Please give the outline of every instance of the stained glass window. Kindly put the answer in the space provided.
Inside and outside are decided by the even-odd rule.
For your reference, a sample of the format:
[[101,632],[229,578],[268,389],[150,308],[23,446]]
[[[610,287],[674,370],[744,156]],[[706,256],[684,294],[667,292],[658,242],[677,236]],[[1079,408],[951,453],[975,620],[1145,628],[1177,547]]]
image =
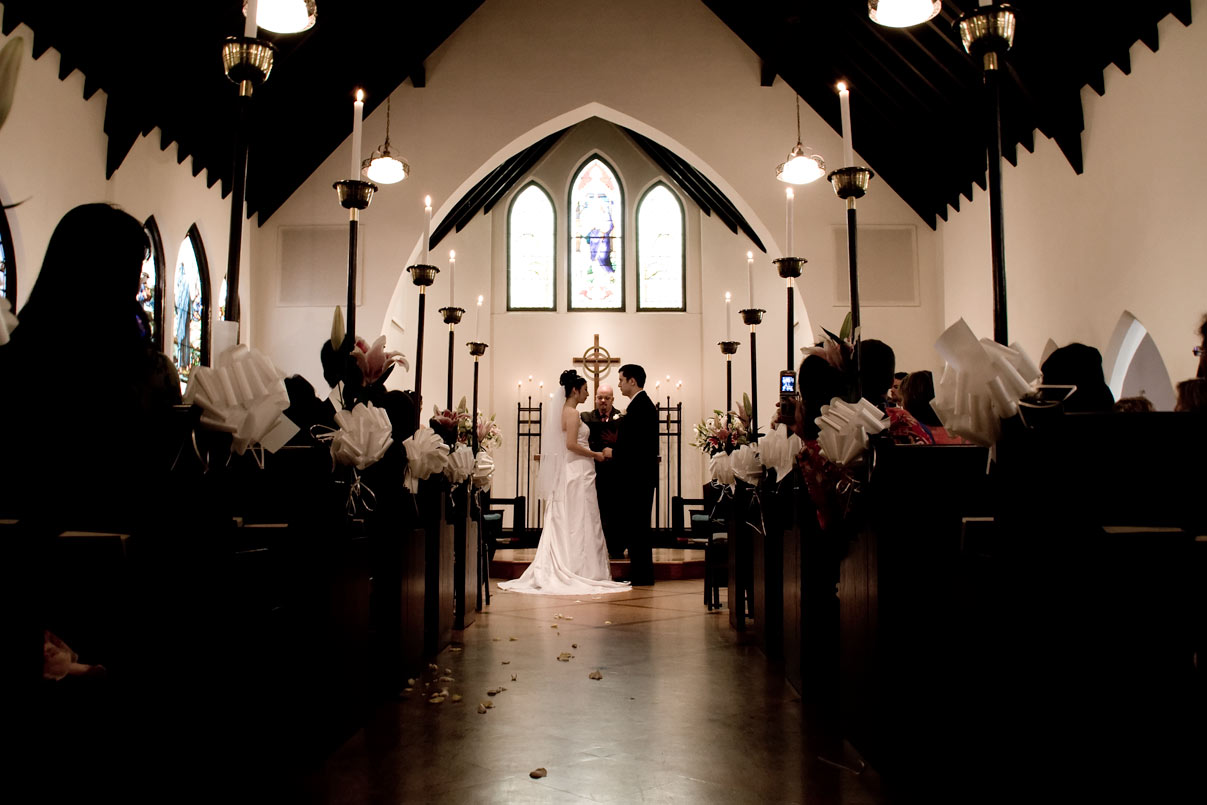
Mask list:
[[685,310],[684,212],[681,202],[664,183],[656,183],[644,195],[637,207],[637,220],[638,310]]
[[152,216],[143,224],[149,243],[148,254],[143,263],[137,298],[150,324],[152,340],[158,349],[163,349],[163,307],[164,285],[164,263],[162,242],[157,224]]
[[508,310],[531,309],[555,310],[555,213],[551,198],[538,184],[530,183],[516,195],[511,205],[508,222]]
[[203,364],[207,360],[209,303],[208,296],[208,269],[198,230],[194,224],[182,243],[177,257],[174,284],[174,325],[171,356],[178,370],[183,392],[186,388],[193,368]]
[[586,162],[575,176],[571,186],[570,207],[569,309],[624,309],[623,246],[622,235],[624,215],[623,191],[614,171],[599,157],[593,157]]
[[15,313],[16,303],[16,268],[12,250],[12,240],[5,212],[0,207],[0,298],[8,298]]

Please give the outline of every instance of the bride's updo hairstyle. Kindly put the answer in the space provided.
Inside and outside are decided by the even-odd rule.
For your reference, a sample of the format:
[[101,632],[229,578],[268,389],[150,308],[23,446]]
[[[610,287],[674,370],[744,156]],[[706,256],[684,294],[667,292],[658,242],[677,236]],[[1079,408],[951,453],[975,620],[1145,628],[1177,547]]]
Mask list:
[[567,370],[562,372],[559,379],[559,384],[565,389],[565,398],[569,398],[573,392],[586,385],[586,380],[574,370]]

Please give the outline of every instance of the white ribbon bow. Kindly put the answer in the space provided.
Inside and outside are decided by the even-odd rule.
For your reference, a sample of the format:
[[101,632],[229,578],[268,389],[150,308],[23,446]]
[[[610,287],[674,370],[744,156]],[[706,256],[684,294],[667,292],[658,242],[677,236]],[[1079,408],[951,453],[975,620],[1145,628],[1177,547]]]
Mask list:
[[208,428],[232,433],[232,449],[241,456],[250,445],[260,444],[273,453],[299,430],[281,413],[290,405],[283,374],[261,351],[239,344],[224,351],[212,367],[198,367],[193,372],[184,399],[186,403],[197,403],[203,410],[200,422]]
[[413,494],[417,494],[419,481],[429,479],[433,474],[443,472],[449,458],[449,447],[431,428],[425,426],[419,428],[413,435],[404,441],[403,446],[407,454],[408,463],[404,478],[404,485]]
[[339,428],[332,440],[330,449],[333,460],[339,464],[354,466],[359,470],[363,470],[380,460],[392,444],[392,428],[387,412],[370,404],[360,403],[350,410],[340,410],[335,415],[335,420]]
[[467,445],[458,444],[450,454],[444,472],[445,477],[454,485],[459,484],[466,480],[474,470],[475,464],[472,451]]
[[796,457],[803,446],[802,441],[795,433],[791,433],[789,428],[781,426],[773,429],[758,442],[758,452],[762,466],[775,471],[777,480],[782,482],[790,473]]
[[732,471],[735,478],[751,485],[756,485],[763,476],[763,467],[760,461],[758,451],[754,445],[747,444],[739,447],[730,455]]
[[823,455],[835,464],[846,465],[858,458],[866,449],[868,433],[879,433],[889,426],[889,422],[882,412],[864,398],[853,404],[836,397],[821,408],[821,416],[814,420],[820,429],[818,439]]

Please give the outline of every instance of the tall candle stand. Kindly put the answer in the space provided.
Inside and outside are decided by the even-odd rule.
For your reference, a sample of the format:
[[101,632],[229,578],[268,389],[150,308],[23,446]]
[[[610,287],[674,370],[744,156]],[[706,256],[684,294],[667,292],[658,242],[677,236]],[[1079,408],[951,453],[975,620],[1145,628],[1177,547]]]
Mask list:
[[862,397],[862,386],[860,376],[862,347],[857,256],[857,223],[856,200],[865,194],[874,174],[867,167],[851,166],[836,169],[828,177],[837,196],[846,202],[847,212],[848,257],[851,311],[851,337],[854,348],[854,368],[857,394]]
[[239,269],[247,168],[248,144],[246,129],[250,115],[250,105],[254,90],[267,80],[272,69],[276,48],[266,41],[241,35],[225,39],[222,51],[223,66],[227,78],[238,86],[237,119],[235,130],[235,144],[233,164],[227,275],[227,298],[225,302],[225,321],[239,321]]
[[470,354],[474,357],[472,407],[470,414],[471,420],[471,446],[476,460],[479,449],[479,442],[477,416],[479,391],[479,359],[485,354],[488,344],[483,342],[473,341],[467,343]]
[[979,7],[958,17],[955,24],[959,31],[962,43],[967,53],[982,60],[988,122],[987,133],[988,189],[990,204],[991,252],[993,277],[994,339],[1001,344],[1008,344],[1004,232],[1001,181],[1001,149],[1000,61],[1012,46],[1017,19],[1010,4],[1003,3]]
[[465,312],[464,308],[449,306],[438,309],[445,323],[449,325],[448,356],[448,368],[446,409],[451,411],[453,404],[454,364],[454,326],[460,322]]
[[411,273],[412,281],[419,289],[417,332],[416,363],[414,389],[416,404],[416,426],[419,427],[422,421],[422,389],[426,296],[426,288],[432,285],[439,269],[432,265],[417,264],[407,267],[407,271]]
[[758,435],[757,354],[756,325],[761,323],[763,315],[766,311],[764,309],[750,308],[739,311],[744,323],[750,326],[751,405],[750,438],[757,441]]
[[349,211],[349,239],[346,319],[347,325],[346,338],[351,339],[349,343],[355,345],[356,329],[356,297],[357,251],[359,212],[367,208],[371,202],[374,192],[379,188],[374,183],[357,180],[341,180],[334,183],[340,205]]
[[[725,355],[726,369],[726,405],[725,410],[727,415],[732,409],[732,357],[736,352],[740,342],[736,341],[726,340],[718,343],[722,354]],[[668,397],[668,408],[669,406],[669,395]]]
[[797,257],[782,257],[772,261],[777,267],[779,275],[786,280],[787,294],[787,351],[786,368],[793,371],[796,367],[794,341],[794,280],[801,275],[806,259]]

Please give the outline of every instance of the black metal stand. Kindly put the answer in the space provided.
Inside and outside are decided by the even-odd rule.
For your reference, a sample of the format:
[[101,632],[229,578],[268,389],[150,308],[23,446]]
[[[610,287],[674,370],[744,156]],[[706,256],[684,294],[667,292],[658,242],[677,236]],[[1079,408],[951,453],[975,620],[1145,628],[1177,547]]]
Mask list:
[[763,309],[750,308],[739,311],[744,323],[750,326],[750,353],[751,375],[751,413],[750,436],[751,440],[757,440],[758,432],[757,362],[757,344],[755,327],[761,322],[763,314],[767,311]]
[[477,418],[479,387],[479,359],[484,354],[489,344],[474,341],[467,343],[470,353],[474,357],[473,378],[472,407],[470,412],[471,430],[471,447],[476,460],[479,449],[479,441],[477,423]]
[[984,73],[987,131],[988,190],[990,205],[991,258],[993,277],[994,340],[1003,345],[1008,343],[1004,232],[1001,181],[1002,133],[1000,94],[1000,60],[1012,47],[1017,15],[1009,4],[1002,3],[977,8],[958,17],[956,23],[965,50],[972,56],[981,58]]
[[454,352],[455,325],[459,323],[465,311],[461,308],[452,306],[439,309],[445,323],[449,324],[448,363],[447,394],[446,401],[446,410],[452,410],[453,404],[454,366]]
[[829,179],[837,196],[845,201],[847,206],[847,230],[851,315],[851,338],[854,348],[853,360],[857,395],[862,397],[862,387],[860,369],[862,352],[857,250],[857,223],[856,200],[864,195],[874,174],[865,167],[852,166],[838,169],[830,174]]
[[250,118],[250,105],[254,90],[266,81],[271,71],[276,49],[266,41],[244,37],[228,37],[223,46],[223,62],[226,76],[239,87],[238,111],[235,132],[235,146],[233,158],[232,183],[227,275],[227,297],[225,301],[225,321],[239,321],[240,315],[238,291],[248,152],[247,128]]
[[725,410],[727,414],[733,409],[732,396],[732,355],[736,354],[737,348],[741,342],[726,340],[718,343],[723,355],[725,355],[726,367],[726,405]]
[[417,264],[406,268],[411,273],[413,282],[419,289],[415,381],[414,388],[416,407],[416,428],[420,427],[423,421],[422,412],[423,408],[422,391],[424,341],[425,329],[426,297],[426,288],[432,285],[439,270],[436,266]]
[[787,317],[786,332],[787,338],[786,369],[791,370],[796,370],[796,355],[794,345],[794,279],[801,275],[806,259],[797,257],[781,257],[772,262],[776,264],[779,275],[787,280],[786,286],[787,298]]
[[332,185],[337,191],[340,205],[349,210],[349,236],[346,327],[346,338],[351,339],[350,343],[354,344],[356,335],[356,304],[357,249],[359,212],[368,207],[377,188],[373,183],[356,180],[341,180]]

